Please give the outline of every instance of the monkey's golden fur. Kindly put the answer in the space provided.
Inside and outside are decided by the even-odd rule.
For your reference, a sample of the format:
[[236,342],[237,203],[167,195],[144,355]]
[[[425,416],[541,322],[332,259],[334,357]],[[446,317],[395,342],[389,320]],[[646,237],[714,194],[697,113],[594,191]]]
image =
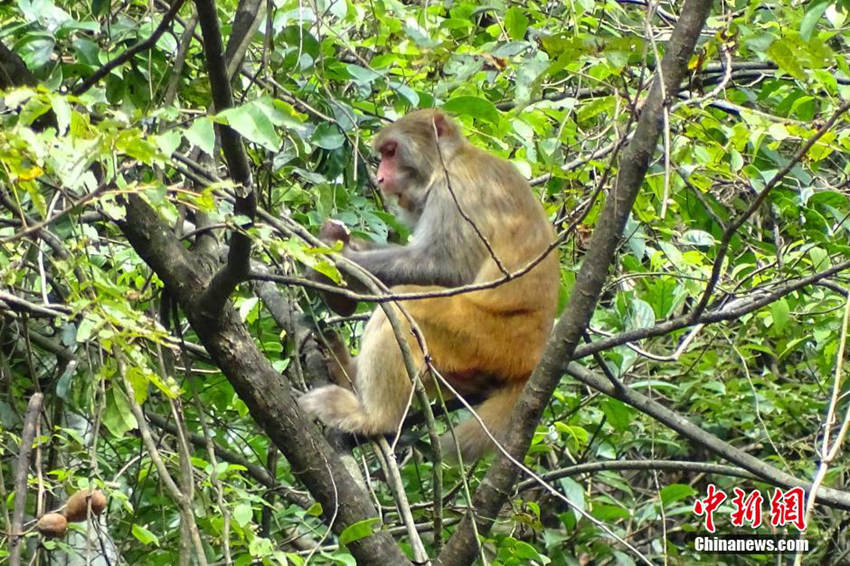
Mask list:
[[[517,272],[543,253],[556,236],[525,178],[507,161],[468,144],[455,123],[439,110],[419,110],[384,128],[375,139],[375,149],[387,154],[381,168],[393,182],[386,190],[399,195],[400,203],[417,216],[411,244],[394,252],[392,272],[385,257],[350,256],[386,281],[453,280],[451,271],[470,274],[457,280],[461,284],[499,280],[503,274],[459,208],[472,220],[508,273]],[[523,276],[494,288],[445,297],[403,301],[398,305],[410,314],[422,331],[434,366],[463,394],[490,393],[477,411],[497,440],[504,436],[513,404],[538,361],[552,325],[557,303],[559,275],[557,255],[554,250]],[[359,355],[344,368],[354,381],[354,392],[342,383],[313,390],[300,399],[303,407],[326,423],[345,431],[367,435],[391,433],[398,428],[410,397],[411,385],[396,338],[381,308],[375,310],[365,328]],[[492,447],[476,420],[470,418],[454,429],[464,460],[477,459]],[[445,285],[394,285],[393,293],[418,293],[443,290]],[[402,315],[398,317],[404,324],[404,336],[419,365],[424,366],[423,354]],[[445,269],[417,278],[416,270]],[[446,437],[443,447],[453,453],[454,445]],[[430,249],[415,248],[427,240]],[[426,259],[438,262],[436,266],[425,266]]]

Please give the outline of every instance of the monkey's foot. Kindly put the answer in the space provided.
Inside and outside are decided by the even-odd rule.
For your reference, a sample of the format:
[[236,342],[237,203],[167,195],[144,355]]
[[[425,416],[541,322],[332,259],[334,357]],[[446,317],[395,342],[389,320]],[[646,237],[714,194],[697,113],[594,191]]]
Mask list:
[[316,417],[327,425],[351,433],[370,435],[377,432],[375,425],[367,415],[361,402],[353,392],[335,385],[328,385],[313,390],[300,397],[298,402],[302,409],[309,414]]

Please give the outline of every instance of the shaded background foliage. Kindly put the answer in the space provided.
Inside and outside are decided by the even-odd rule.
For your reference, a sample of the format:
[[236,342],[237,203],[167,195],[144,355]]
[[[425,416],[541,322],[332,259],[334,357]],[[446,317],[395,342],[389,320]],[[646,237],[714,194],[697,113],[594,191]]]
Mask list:
[[[209,562],[262,563],[353,563],[352,557],[327,530],[319,508],[257,425],[246,405],[197,345],[197,337],[162,292],[162,284],[114,225],[125,218],[124,195],[140,194],[193,249],[212,249],[238,224],[224,170],[211,164],[218,151],[213,124],[230,124],[246,141],[260,207],[315,232],[327,216],[342,220],[359,238],[402,241],[408,232],[374,190],[369,139],[381,125],[414,107],[439,105],[455,114],[472,142],[512,161],[530,180],[562,237],[562,296],[566,298],[607,190],[616,174],[618,149],[627,141],[653,71],[677,18],[677,3],[646,6],[642,1],[408,4],[390,1],[263,4],[243,47],[230,46],[236,107],[209,115],[211,92],[193,5],[187,2],[154,42],[89,86],[83,83],[107,62],[154,33],[169,5],[161,2],[57,2],[34,0],[0,5],[0,40],[33,74],[4,93],[0,133],[0,325],[3,520],[7,526],[15,493],[12,481],[26,403],[34,390],[46,393],[28,489],[27,520],[58,507],[70,492],[95,484],[109,494],[109,507],[97,526],[76,525],[68,538],[47,541],[29,531],[23,555],[51,563],[169,564],[182,557],[178,510],[139,435],[129,392],[143,406],[164,462],[192,491],[191,506]],[[689,64],[689,79],[671,99],[666,129],[634,208],[614,267],[588,333],[589,340],[652,327],[693,310],[706,289],[725,229],[750,206],[776,173],[850,95],[846,1],[791,6],[739,1],[716,4]],[[710,309],[776,292],[768,305],[717,324],[682,328],[606,349],[585,361],[685,415],[706,431],[802,479],[813,476],[833,378],[843,395],[842,318],[849,287],[842,271],[786,293],[781,285],[848,261],[848,158],[850,131],[843,117],[795,164],[731,240]],[[764,483],[674,469],[660,472],[609,470],[551,481],[565,495],[657,561],[721,563],[688,547],[685,534],[703,529],[691,506],[707,485],[768,489]],[[715,461],[715,456],[630,406],[564,378],[548,408],[525,462],[539,472],[619,459]],[[636,560],[575,512],[538,490],[513,493],[487,545],[490,564],[577,563]],[[304,337],[282,329],[253,285],[242,284],[232,302],[275,368],[302,385]],[[257,262],[282,275],[296,275],[307,265],[336,274],[319,250],[261,220],[249,229]],[[330,316],[316,296],[295,285],[278,288],[289,308],[355,342],[369,304],[349,321]],[[842,511],[818,506],[808,533],[816,548],[805,560],[838,559],[848,551]],[[428,524],[432,484],[428,458],[407,448],[401,476],[417,520]],[[375,475],[369,485],[387,526],[405,548],[407,539],[378,465],[366,447],[360,464]],[[466,506],[458,470],[446,470],[446,534]],[[226,39],[241,23],[235,2],[219,2],[218,15]],[[843,488],[847,461],[833,460],[825,484]],[[478,465],[468,476],[474,487],[487,465]],[[761,563],[771,558],[755,556],[728,563]]]

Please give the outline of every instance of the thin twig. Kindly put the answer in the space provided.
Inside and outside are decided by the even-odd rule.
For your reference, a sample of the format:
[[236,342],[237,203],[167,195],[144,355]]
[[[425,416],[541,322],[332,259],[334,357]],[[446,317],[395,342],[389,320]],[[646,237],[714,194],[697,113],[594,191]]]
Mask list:
[[[830,444],[830,434],[834,425],[836,409],[840,400],[843,381],[844,356],[848,334],[848,324],[850,324],[850,296],[845,300],[845,309],[842,324],[838,351],[836,355],[836,366],[834,374],[832,391],[823,428],[823,433],[820,450],[820,462],[809,490],[807,503],[805,509],[804,524],[810,523],[818,493],[825,478],[830,465],[837,455],[845,436],[850,418],[850,408],[848,408],[834,443]],[[794,566],[800,566],[802,553],[799,553]]]
[[842,115],[850,108],[850,100],[841,105],[826,122],[817,131],[813,136],[808,139],[788,161],[765,185],[757,197],[751,204],[746,211],[731,223],[724,232],[719,245],[709,281],[699,302],[690,314],[695,320],[704,311],[723,271],[724,259],[733,236],[744,223],[763,203],[772,190],[796,164],[800,162],[816,142],[831,129],[838,119]]
[[115,355],[121,380],[123,381],[129,404],[148,454],[155,467],[166,490],[176,503],[181,517],[181,521],[187,528],[195,549],[195,557],[199,566],[207,566],[206,558],[195,519],[191,500],[183,493],[174,480],[167,468],[154,441],[143,412],[135,397],[135,392],[126,374],[126,363],[121,352],[114,348]]
[[39,231],[67,215],[71,211],[79,208],[88,202],[106,192],[107,184],[102,184],[89,193],[85,195],[71,205],[46,219],[4,238],[0,238],[0,243],[8,243],[28,236]]
[[27,484],[30,456],[35,435],[36,425],[41,412],[44,395],[40,392],[35,392],[30,398],[24,420],[14,482],[14,504],[12,518],[8,533],[10,544],[9,566],[20,566],[20,561],[23,519],[27,498]]
[[184,2],[184,0],[175,0],[169,9],[164,15],[160,23],[151,35],[146,39],[136,44],[108,62],[87,78],[82,83],[72,90],[73,94],[79,96],[85,92],[114,69],[130,59],[138,53],[153,47],[166,30]]
[[415,522],[406,495],[403,482],[397,465],[389,465],[391,461],[395,464],[395,456],[386,439],[381,437],[376,441],[386,462],[388,474],[387,481],[395,497],[400,516],[406,528],[412,549],[413,559],[416,564],[429,564],[430,560],[415,526]]

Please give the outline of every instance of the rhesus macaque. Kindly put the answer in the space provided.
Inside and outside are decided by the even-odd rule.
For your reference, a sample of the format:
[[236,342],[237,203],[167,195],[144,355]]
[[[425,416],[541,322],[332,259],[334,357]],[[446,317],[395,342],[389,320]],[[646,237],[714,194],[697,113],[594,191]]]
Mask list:
[[[394,293],[419,293],[500,279],[504,275],[493,256],[512,274],[540,256],[555,237],[543,209],[520,173],[507,161],[470,145],[450,118],[439,110],[416,110],[383,129],[374,139],[374,149],[382,156],[376,179],[383,194],[395,197],[413,225],[409,244],[366,249],[347,244],[342,253],[392,287]],[[511,411],[524,384],[539,360],[555,314],[559,284],[558,258],[553,251],[523,276],[493,288],[449,296],[399,302],[421,328],[433,365],[463,395],[484,394],[488,397],[476,410],[496,439],[503,439]],[[394,433],[402,420],[412,388],[396,338],[382,308],[376,309],[365,327],[358,357],[348,360],[335,385],[323,386],[300,397],[300,406],[329,425],[351,433],[369,435]],[[470,418],[454,429],[464,460],[473,461],[493,447],[478,423]],[[424,356],[403,316],[399,316],[405,330],[404,336],[422,368]],[[448,433],[443,442],[444,453],[451,459],[455,448]],[[353,387],[343,379],[342,372],[351,377]]]

